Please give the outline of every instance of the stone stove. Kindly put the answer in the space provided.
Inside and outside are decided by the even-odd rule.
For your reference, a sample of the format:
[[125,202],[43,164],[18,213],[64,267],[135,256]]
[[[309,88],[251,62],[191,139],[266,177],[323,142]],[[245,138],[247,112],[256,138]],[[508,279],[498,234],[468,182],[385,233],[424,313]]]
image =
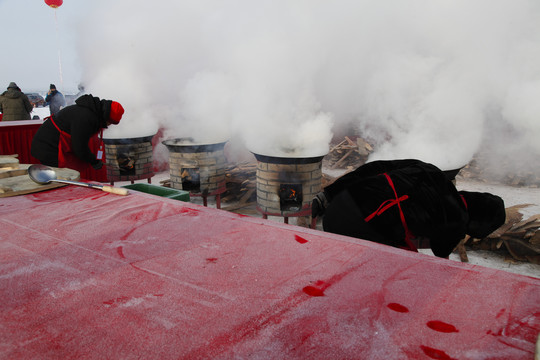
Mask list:
[[288,224],[288,217],[305,217],[311,215],[311,202],[315,195],[322,190],[322,160],[324,156],[310,157],[278,157],[254,154],[257,160],[256,182],[257,186],[257,210],[266,218],[270,216],[279,216],[284,217],[284,221]]
[[129,181],[133,184],[135,180],[148,179],[148,183],[151,183],[151,179],[154,175],[153,166],[153,150],[152,141],[153,135],[149,136],[132,138],[108,139],[103,139],[105,147],[105,153],[107,169],[107,179],[113,186],[115,181]]
[[216,206],[219,210],[220,206],[221,194],[226,191],[225,174],[225,166],[227,162],[224,152],[225,142],[209,144],[200,144],[196,143],[190,138],[177,138],[162,141],[169,151],[169,167],[171,182],[171,187],[182,190],[189,191],[192,196],[202,196],[204,206],[207,206],[207,196],[216,196]]

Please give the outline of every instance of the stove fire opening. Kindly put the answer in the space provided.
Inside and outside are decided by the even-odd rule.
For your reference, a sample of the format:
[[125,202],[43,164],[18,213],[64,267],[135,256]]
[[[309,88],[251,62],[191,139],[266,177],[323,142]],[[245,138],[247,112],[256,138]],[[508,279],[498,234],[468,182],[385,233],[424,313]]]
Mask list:
[[280,184],[278,193],[280,201],[280,211],[300,211],[302,208],[303,197],[302,188],[302,184]]
[[135,155],[128,153],[119,153],[118,152],[117,157],[118,166],[120,173],[121,176],[128,175],[134,175],[136,174],[135,159]]
[[200,192],[200,175],[199,168],[182,168],[181,173],[182,189],[187,191]]

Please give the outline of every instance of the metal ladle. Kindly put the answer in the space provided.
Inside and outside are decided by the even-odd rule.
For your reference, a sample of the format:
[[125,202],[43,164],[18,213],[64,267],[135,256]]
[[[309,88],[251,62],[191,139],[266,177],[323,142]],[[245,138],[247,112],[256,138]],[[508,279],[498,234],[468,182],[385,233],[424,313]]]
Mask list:
[[31,179],[35,182],[42,185],[47,184],[54,182],[69,184],[98,189],[107,192],[119,195],[128,195],[128,190],[124,188],[118,188],[106,185],[100,185],[74,181],[68,180],[61,180],[57,179],[57,175],[53,168],[40,164],[33,164],[28,167],[28,174]]

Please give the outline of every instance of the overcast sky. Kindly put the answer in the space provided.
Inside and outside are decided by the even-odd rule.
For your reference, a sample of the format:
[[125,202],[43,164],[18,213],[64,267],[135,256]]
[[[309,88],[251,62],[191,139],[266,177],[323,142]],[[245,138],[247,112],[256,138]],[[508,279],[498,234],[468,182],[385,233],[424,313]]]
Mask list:
[[[499,165],[503,154],[512,166],[536,164],[540,150],[540,0],[170,0],[148,1],[118,0],[67,0],[55,11],[40,0],[0,0],[0,22],[3,28],[0,89],[14,80],[25,91],[46,91],[52,82],[65,94],[75,93],[80,82],[93,95],[121,102],[127,110],[122,123],[108,130],[109,137],[148,136],[159,127],[168,129],[172,137],[194,137],[202,142],[224,137],[242,140],[248,149],[267,155],[299,153],[308,156],[324,154],[336,128],[357,132],[375,145],[371,159],[418,158],[446,169],[461,166],[470,161],[482,142],[496,145],[494,162]],[[59,51],[61,55],[62,72],[60,77]]]
[[68,93],[77,92],[77,86],[80,80],[80,69],[76,51],[77,42],[75,36],[77,24],[83,19],[88,6],[93,1],[65,0],[63,5],[55,10],[47,6],[43,0],[0,0],[0,23],[2,27],[2,44],[0,50],[0,89],[4,90],[11,81],[16,82],[23,91],[35,91],[44,92],[48,90],[50,83],[54,83],[61,91]]

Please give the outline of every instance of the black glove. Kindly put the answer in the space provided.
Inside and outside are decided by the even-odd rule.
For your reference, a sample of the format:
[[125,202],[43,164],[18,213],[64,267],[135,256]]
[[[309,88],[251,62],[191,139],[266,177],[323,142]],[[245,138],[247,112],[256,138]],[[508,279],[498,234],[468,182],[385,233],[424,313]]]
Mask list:
[[92,164],[92,167],[96,170],[98,170],[102,168],[103,166],[103,162],[99,161],[97,162]]
[[321,216],[325,213],[325,210],[328,205],[328,201],[326,196],[323,191],[319,193],[318,194],[317,193],[312,202],[312,216],[313,218]]

